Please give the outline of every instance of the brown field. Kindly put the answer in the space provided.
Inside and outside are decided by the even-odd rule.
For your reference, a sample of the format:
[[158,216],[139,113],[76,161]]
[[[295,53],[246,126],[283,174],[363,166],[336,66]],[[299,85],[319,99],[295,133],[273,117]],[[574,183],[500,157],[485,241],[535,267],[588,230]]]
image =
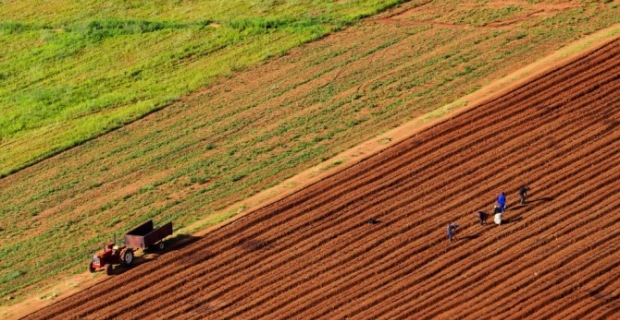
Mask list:
[[[620,317],[620,240],[618,198],[620,191],[620,40],[615,40],[592,52],[517,87],[510,93],[471,108],[347,169],[313,184],[292,195],[242,217],[183,248],[172,251],[30,315],[25,319],[102,319],[106,318],[143,319],[436,319],[448,318],[469,319],[611,319]],[[475,211],[490,209],[498,192],[508,192],[507,223],[501,226],[476,224]],[[524,183],[531,185],[530,202],[522,207],[517,202],[517,189]],[[448,243],[444,229],[450,221],[458,221],[457,242]],[[375,216],[380,222],[372,226],[366,221]]]

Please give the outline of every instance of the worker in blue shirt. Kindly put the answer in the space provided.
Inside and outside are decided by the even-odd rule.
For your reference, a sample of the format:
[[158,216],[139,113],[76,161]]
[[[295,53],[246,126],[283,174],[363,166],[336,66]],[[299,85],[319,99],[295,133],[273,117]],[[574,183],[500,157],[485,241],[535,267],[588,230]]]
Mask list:
[[497,199],[497,202],[499,207],[502,212],[505,212],[506,206],[506,197],[504,192],[501,192]]

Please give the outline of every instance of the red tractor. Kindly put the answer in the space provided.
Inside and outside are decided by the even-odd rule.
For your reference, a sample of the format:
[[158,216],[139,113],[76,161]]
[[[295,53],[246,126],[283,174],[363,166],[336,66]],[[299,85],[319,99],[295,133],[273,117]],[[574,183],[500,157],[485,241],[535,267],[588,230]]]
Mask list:
[[89,270],[91,273],[104,268],[107,275],[110,275],[115,264],[120,264],[124,266],[129,267],[133,264],[134,258],[134,254],[133,249],[123,246],[121,247],[117,246],[115,242],[112,242],[105,245],[104,249],[93,256],[92,260],[89,265]]
[[126,267],[132,266],[134,259],[134,251],[139,249],[154,248],[161,250],[165,249],[163,239],[172,234],[173,230],[172,225],[172,221],[158,228],[154,229],[152,219],[125,234],[124,239],[125,245],[119,247],[115,241],[105,245],[103,250],[93,256],[88,268],[91,273],[101,269],[105,269],[106,274],[110,275],[113,269],[113,265],[122,265]]

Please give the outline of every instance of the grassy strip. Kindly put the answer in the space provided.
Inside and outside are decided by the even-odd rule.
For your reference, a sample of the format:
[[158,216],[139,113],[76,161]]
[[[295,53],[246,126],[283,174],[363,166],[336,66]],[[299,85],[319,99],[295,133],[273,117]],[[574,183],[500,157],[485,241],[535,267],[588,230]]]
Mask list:
[[[282,54],[294,46],[314,40],[355,21],[402,2],[369,0],[340,4],[325,0],[309,4],[273,3],[269,5],[239,1],[213,1],[216,3],[179,5],[167,12],[150,4],[142,3],[131,6],[121,1],[103,4],[84,1],[92,6],[82,12],[73,4],[62,1],[46,3],[43,13],[18,4],[2,6],[0,13],[14,20],[0,23],[0,85],[0,145],[3,151],[0,157],[0,178],[24,167],[114,129],[159,109],[221,76],[229,75],[265,59]],[[158,3],[164,8],[170,4]],[[91,11],[100,6],[101,11]]]

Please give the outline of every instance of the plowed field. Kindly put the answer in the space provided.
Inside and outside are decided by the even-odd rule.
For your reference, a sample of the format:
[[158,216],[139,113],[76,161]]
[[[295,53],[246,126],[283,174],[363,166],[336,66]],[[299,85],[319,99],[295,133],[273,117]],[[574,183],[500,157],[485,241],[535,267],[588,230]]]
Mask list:
[[[619,204],[620,184],[620,41],[614,41],[562,67],[549,72],[499,98],[474,107],[356,165],[218,229],[183,249],[168,252],[160,257],[30,315],[27,319],[108,318],[137,319],[411,319],[451,318],[466,319],[547,319],[609,319],[620,316]],[[507,223],[479,225],[474,212],[491,208],[498,192],[508,192]],[[517,204],[517,189],[524,183],[531,185],[529,204]],[[444,230],[451,220],[460,223],[456,241],[449,244]],[[378,218],[379,224],[367,224],[369,217]]]

